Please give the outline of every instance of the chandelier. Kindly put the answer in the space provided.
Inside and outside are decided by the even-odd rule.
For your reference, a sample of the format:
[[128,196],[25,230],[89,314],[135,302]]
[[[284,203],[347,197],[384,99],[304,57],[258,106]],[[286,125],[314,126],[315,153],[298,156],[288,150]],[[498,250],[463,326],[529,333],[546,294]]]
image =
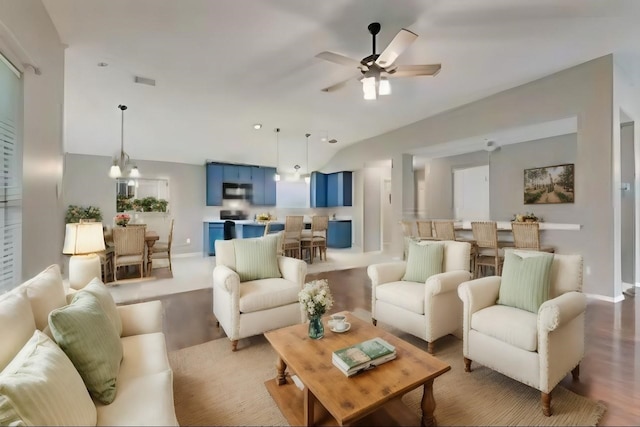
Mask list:
[[119,156],[113,159],[113,163],[109,171],[109,176],[112,178],[117,178],[125,176],[132,178],[137,178],[141,175],[137,166],[131,162],[129,155],[124,150],[124,112],[128,107],[125,105],[118,105],[118,107],[121,111],[121,148]]

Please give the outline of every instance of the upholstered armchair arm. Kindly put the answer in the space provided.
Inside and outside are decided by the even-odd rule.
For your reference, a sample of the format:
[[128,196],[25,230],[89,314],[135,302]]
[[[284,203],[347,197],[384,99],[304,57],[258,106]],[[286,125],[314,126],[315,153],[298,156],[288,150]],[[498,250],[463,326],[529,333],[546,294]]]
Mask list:
[[228,267],[221,265],[217,265],[213,271],[213,286],[223,290],[231,294],[239,294],[240,279],[238,274],[234,271]]
[[306,263],[303,261],[295,258],[280,256],[278,259],[278,265],[281,273],[284,279],[300,284],[301,289],[304,284],[306,275]]
[[469,280],[471,278],[471,274],[467,271],[461,270],[451,271],[433,275],[426,280],[426,291],[432,295],[436,295],[448,292],[456,291],[459,285],[464,282]]
[[372,286],[375,287],[381,284],[397,281],[401,280],[405,273],[406,267],[406,261],[399,261],[395,262],[390,262],[370,265],[367,269],[367,273],[372,282]]
[[147,302],[123,305],[117,307],[122,323],[122,337],[138,335],[163,331],[162,318],[163,318],[162,303],[158,300]]
[[464,313],[472,314],[484,308],[494,305],[498,299],[501,276],[490,276],[465,282],[458,287],[458,294],[464,305]]
[[587,303],[585,295],[579,292],[568,292],[545,302],[540,307],[538,313],[538,320],[539,330],[553,331],[568,323],[579,315],[585,312]]

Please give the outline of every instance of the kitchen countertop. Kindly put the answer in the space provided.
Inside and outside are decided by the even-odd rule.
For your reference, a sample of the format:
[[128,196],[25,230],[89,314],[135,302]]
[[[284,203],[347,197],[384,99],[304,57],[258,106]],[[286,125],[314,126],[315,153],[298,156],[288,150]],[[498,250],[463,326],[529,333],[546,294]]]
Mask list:
[[[264,222],[260,222],[253,220],[230,220],[237,224],[244,225],[255,225],[257,226],[266,224]],[[227,220],[215,219],[204,219],[203,222],[208,223],[223,223]],[[341,219],[329,219],[329,222],[351,222],[351,219]],[[284,220],[275,220],[269,222],[279,224],[284,224]],[[312,221],[304,221],[304,223],[310,224]]]

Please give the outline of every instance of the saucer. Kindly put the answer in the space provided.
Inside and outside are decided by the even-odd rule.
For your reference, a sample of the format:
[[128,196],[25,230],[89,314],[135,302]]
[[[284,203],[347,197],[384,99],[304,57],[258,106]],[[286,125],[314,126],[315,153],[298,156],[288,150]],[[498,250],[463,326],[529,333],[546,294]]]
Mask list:
[[333,332],[338,333],[342,333],[346,332],[350,330],[351,324],[348,322],[344,322],[348,325],[347,326],[346,328],[342,330],[338,330],[333,327],[330,327],[330,330]]

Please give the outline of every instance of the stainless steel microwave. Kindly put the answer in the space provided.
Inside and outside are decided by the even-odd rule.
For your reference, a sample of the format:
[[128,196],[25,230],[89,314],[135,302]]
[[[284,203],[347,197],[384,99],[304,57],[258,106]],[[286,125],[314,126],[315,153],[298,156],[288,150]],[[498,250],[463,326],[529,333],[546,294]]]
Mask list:
[[223,183],[223,199],[247,200],[251,200],[252,196],[252,184],[225,183]]

